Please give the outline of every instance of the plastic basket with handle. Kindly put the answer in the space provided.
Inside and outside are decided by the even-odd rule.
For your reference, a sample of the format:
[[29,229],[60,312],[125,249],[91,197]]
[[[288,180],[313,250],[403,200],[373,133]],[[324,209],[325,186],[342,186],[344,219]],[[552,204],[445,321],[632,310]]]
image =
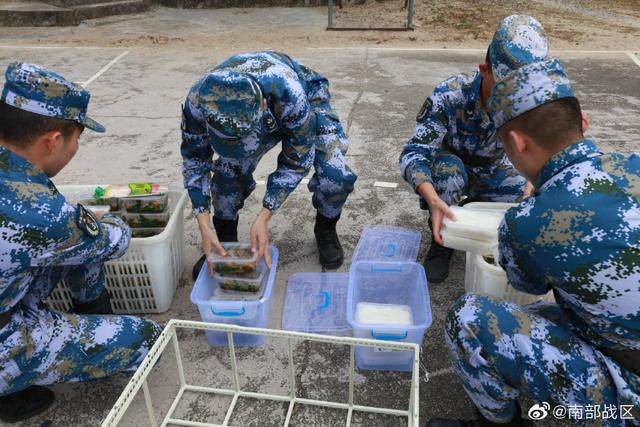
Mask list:
[[[169,190],[170,219],[164,230],[159,235],[143,238],[132,238],[129,248],[123,257],[105,263],[106,286],[109,292],[113,311],[118,314],[125,313],[135,314],[160,313],[167,311],[170,307],[174,293],[183,271],[184,229],[183,209],[186,201],[187,193],[183,190]],[[51,294],[48,301],[49,307],[59,311],[68,311],[72,305],[72,296],[67,283],[61,281]],[[84,185],[82,186],[58,186],[58,190],[68,198],[74,199],[90,197],[96,185]]]

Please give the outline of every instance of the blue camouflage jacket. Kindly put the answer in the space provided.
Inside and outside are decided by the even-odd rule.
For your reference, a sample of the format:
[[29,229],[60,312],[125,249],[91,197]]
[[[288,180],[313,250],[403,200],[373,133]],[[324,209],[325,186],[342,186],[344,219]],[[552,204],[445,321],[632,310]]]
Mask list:
[[507,273],[509,281],[516,289],[533,294],[543,294],[553,289],[558,303],[577,332],[590,343],[606,348],[621,349],[640,349],[640,155],[626,156],[618,153],[602,154],[590,140],[583,140],[554,155],[542,169],[535,184],[536,192],[519,205],[508,210],[499,230],[500,263]]
[[[278,158],[277,169],[269,176],[263,206],[273,211],[277,210],[309,171],[313,163],[315,152],[316,119],[312,106],[316,97],[328,97],[328,82],[324,77],[301,65],[284,54],[269,51],[236,55],[215,67],[208,73],[223,73],[228,70],[246,73],[255,79],[267,101],[269,111],[275,119],[274,126],[263,133],[252,134],[240,140],[247,150],[247,157],[263,155],[267,149],[282,141],[282,150]],[[191,88],[183,107],[186,123],[183,127],[181,151],[183,160],[184,187],[188,190],[195,215],[209,210],[212,159],[214,154],[212,139],[217,137],[208,133],[203,113],[198,109],[197,94],[204,77]]]
[[400,156],[400,167],[402,176],[414,189],[426,182],[432,182],[431,170],[432,165],[438,154],[443,149],[461,157],[475,156],[501,160],[504,155],[504,150],[490,116],[481,107],[481,98],[480,93],[482,78],[478,71],[470,76],[462,74],[450,78],[436,86],[431,96],[426,99],[417,117],[417,123],[411,137]]
[[78,211],[76,207],[69,204],[57,190],[51,180],[39,169],[22,157],[0,145],[0,313],[7,312],[13,307],[35,286],[35,273],[42,269],[60,266],[79,265],[101,262],[122,256],[128,247],[132,230],[120,219],[109,215],[105,216],[101,222],[97,222],[99,229],[96,237],[87,234],[78,224]]

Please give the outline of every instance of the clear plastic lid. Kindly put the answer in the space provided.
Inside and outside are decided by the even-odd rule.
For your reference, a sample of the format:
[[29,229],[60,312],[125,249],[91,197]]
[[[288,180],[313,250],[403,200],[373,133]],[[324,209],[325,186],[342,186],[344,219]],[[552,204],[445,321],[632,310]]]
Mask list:
[[364,230],[352,257],[352,261],[408,261],[412,262],[416,260],[420,246],[421,234],[416,230],[398,227],[386,226],[371,226]]
[[284,307],[282,329],[339,336],[348,335],[351,331],[351,327],[347,321],[346,310],[346,303],[349,277],[348,273],[295,273],[289,278]]

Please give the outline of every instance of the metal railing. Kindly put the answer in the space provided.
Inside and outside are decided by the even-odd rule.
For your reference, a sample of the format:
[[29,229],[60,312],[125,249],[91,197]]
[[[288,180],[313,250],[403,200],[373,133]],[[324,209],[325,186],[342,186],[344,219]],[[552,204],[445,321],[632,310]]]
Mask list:
[[[407,426],[412,427],[419,427],[419,348],[418,344],[344,337],[337,337],[289,331],[243,327],[232,325],[171,319],[168,323],[154,345],[133,376],[103,422],[102,427],[117,426],[140,389],[142,387],[149,421],[152,426],[162,426],[171,425],[204,427],[217,426],[228,426],[238,399],[244,397],[290,403],[283,426],[289,426],[295,404],[347,410],[346,427],[350,426],[354,411],[383,414],[407,418]],[[355,371],[354,354],[356,346],[371,347],[389,350],[413,351],[413,365],[408,406],[406,410],[357,405],[354,402],[354,381]],[[301,398],[296,396],[295,369],[293,354],[294,344],[302,341],[309,341],[350,346],[350,360],[348,394],[348,403]],[[259,393],[243,391],[240,386],[233,333],[246,333],[287,339],[289,388],[287,394],[279,394]],[[233,385],[232,389],[205,387],[187,384],[185,377],[177,334],[178,328],[211,331],[222,331],[227,333],[231,361]],[[149,374],[171,341],[176,359],[180,388],[161,424],[156,419],[147,381]],[[219,395],[231,396],[232,399],[222,424],[211,424],[173,418],[174,413],[182,397],[185,392],[213,393]]]

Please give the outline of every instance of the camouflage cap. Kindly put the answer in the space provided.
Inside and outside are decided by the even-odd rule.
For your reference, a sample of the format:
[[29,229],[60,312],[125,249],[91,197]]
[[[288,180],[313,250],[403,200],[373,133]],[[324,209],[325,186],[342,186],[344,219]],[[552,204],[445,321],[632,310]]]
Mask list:
[[546,34],[543,27],[535,18],[525,15],[511,15],[501,20],[498,28],[494,34],[489,50],[489,55],[494,76],[496,81],[500,80],[505,75],[511,71],[530,63],[547,60],[548,54],[548,43]]
[[221,71],[208,74],[202,82],[198,92],[198,106],[203,113],[207,123],[208,130],[219,138],[228,139],[236,139],[245,137],[259,124],[262,116],[262,93],[257,83],[251,78],[245,74],[232,71]]
[[11,106],[33,113],[60,119],[72,120],[84,126],[97,132],[105,132],[104,127],[86,115],[90,97],[90,93],[83,88],[71,82],[54,72],[33,64],[15,62],[9,65],[5,73],[6,79],[0,100]]
[[544,104],[560,99],[575,96],[563,64],[557,58],[527,65],[508,74],[501,80],[496,83],[489,98],[488,109],[496,127],[496,129],[526,112]]

